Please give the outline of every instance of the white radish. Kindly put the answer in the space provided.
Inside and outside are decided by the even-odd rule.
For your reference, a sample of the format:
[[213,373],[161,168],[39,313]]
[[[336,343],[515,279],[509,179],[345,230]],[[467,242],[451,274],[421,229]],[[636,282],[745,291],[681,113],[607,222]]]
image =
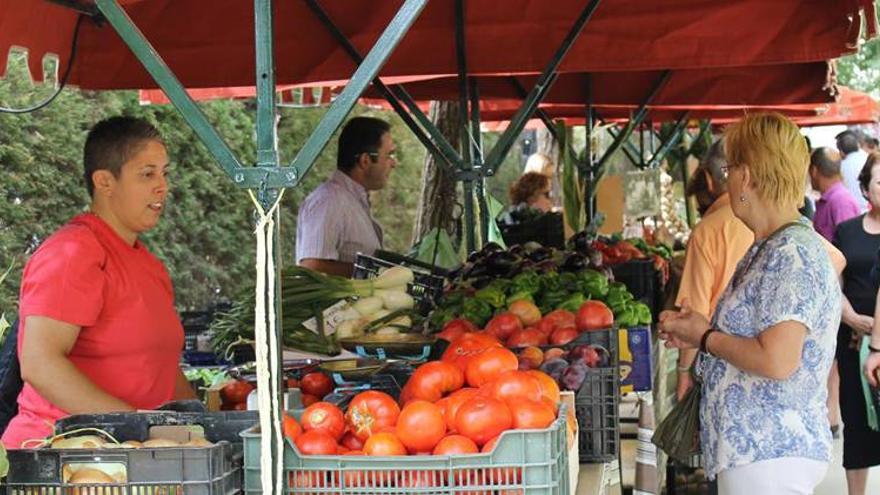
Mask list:
[[401,266],[395,266],[380,272],[379,276],[373,280],[373,287],[376,289],[388,289],[394,287],[406,286],[414,281],[414,273],[408,268]]
[[415,304],[413,297],[406,293],[386,290],[382,290],[375,293],[381,298],[384,308],[393,311],[404,309],[412,309]]
[[383,308],[383,301],[381,297],[375,296],[359,298],[352,306],[358,312],[360,316],[369,317]]

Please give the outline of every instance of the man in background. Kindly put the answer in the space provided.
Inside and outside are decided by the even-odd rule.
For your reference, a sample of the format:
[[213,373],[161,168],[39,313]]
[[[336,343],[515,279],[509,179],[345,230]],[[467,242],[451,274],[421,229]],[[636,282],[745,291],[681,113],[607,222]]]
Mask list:
[[808,173],[813,188],[822,194],[817,202],[813,222],[815,230],[829,241],[833,241],[834,232],[838,224],[857,216],[862,212],[856,199],[844,185],[841,170],[842,165],[840,155],[837,151],[827,147],[821,147],[814,150],[811,155]]
[[841,173],[843,182],[845,187],[856,200],[861,212],[867,211],[867,202],[862,195],[858,180],[858,176],[866,162],[867,158],[867,153],[861,149],[859,142],[859,137],[854,130],[846,130],[836,136],[836,145],[842,156],[841,167]]

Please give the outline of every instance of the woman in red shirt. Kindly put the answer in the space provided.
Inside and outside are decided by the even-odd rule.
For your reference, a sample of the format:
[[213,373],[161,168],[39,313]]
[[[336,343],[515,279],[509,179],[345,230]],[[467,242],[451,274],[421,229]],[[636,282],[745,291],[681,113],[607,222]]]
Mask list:
[[67,415],[156,408],[169,400],[195,397],[179,366],[184,334],[175,309],[171,280],[162,263],[139,242],[138,236],[156,226],[163,211],[168,192],[168,154],[157,130],[145,121],[127,117],[116,117],[99,122],[90,132],[85,144],[84,163],[86,184],[92,199],[89,213],[78,215],[46,240],[29,260],[22,278],[19,315],[21,323],[18,350],[24,387],[18,398],[19,411],[1,437],[6,448],[19,448],[24,440],[50,436],[55,421]]

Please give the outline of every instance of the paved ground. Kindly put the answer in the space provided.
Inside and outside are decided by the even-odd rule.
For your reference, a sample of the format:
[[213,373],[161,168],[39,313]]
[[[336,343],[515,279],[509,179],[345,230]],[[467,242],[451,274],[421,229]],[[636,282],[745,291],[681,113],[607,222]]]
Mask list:
[[[847,495],[847,489],[845,471],[842,466],[842,440],[835,440],[834,447],[834,458],[828,472],[827,476],[817,488],[814,495]],[[880,494],[880,467],[874,467],[869,471],[868,484],[866,491],[866,495],[876,495]]]

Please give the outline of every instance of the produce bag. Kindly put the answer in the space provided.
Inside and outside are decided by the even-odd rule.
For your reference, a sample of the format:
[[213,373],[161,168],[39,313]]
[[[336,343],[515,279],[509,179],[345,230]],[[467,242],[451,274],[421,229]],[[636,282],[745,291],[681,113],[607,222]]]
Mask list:
[[[865,375],[860,372],[861,382],[865,400],[867,421],[870,428],[875,431],[880,431],[880,423],[878,420],[877,410],[880,405],[877,400],[880,400],[880,392],[876,389],[872,388]],[[860,349],[859,370],[864,369],[864,365],[870,352],[868,348],[870,339],[868,336],[862,338]]]
[[692,457],[700,453],[700,425],[699,412],[701,397],[701,385],[695,380],[695,384],[688,392],[683,399],[676,404],[664,420],[658,425],[652,438],[652,442],[669,455],[669,457],[683,464],[687,464]]

